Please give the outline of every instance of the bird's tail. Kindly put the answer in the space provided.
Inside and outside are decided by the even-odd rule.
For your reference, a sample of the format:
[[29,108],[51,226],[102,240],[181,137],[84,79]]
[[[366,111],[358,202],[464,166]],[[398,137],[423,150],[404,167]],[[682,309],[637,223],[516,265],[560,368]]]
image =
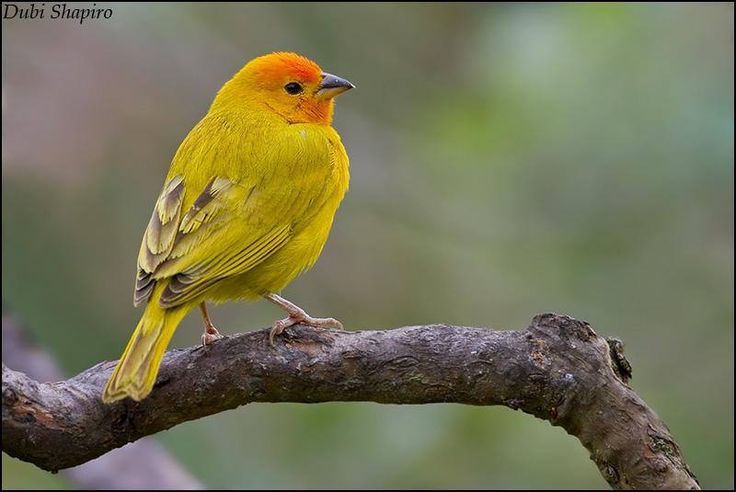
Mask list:
[[165,285],[159,285],[154,291],[141,318],[104,390],[102,397],[103,402],[110,403],[128,396],[139,402],[146,397],[152,390],[165,351],[179,323],[192,308],[192,304],[186,304],[179,307],[165,309],[160,306],[158,300]]

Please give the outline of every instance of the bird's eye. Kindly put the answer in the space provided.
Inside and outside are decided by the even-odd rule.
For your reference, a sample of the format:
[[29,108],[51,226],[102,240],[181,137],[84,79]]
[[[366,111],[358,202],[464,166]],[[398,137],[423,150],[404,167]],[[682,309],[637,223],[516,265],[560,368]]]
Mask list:
[[302,85],[296,82],[290,82],[284,86],[285,91],[291,95],[295,95],[300,93],[304,90],[303,89]]

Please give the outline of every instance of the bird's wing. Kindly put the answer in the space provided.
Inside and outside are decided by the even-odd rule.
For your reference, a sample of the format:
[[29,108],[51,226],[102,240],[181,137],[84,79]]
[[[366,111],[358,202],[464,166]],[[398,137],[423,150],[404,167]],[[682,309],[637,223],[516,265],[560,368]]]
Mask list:
[[[267,143],[251,142],[232,137],[232,131],[220,139],[216,148],[208,144],[203,150],[196,126],[178,152],[168,179],[156,203],[140,247],[134,302],[138,305],[148,300],[157,281],[168,278],[169,282],[159,301],[161,305],[168,308],[194,300],[219,280],[246,272],[267,258],[285,244],[299,225],[315,208],[319,208],[324,189],[328,182],[332,164],[331,147],[324,138],[296,139],[289,133]],[[179,163],[191,156],[199,157],[199,162]],[[211,176],[206,185],[200,185],[202,174]],[[251,152],[241,152],[244,147]]]
[[177,175],[166,182],[156,202],[151,218],[145,231],[139,252],[134,297],[134,305],[137,306],[148,300],[154,288],[156,282],[153,276],[160,264],[167,259],[173,248],[179,226],[181,208],[184,197],[185,186],[181,175]]

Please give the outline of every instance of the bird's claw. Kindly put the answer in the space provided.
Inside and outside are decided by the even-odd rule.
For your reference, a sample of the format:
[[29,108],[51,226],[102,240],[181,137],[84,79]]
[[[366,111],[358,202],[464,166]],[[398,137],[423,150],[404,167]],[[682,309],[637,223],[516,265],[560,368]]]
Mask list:
[[219,332],[214,326],[210,325],[205,328],[205,332],[202,334],[201,339],[202,346],[203,348],[211,344],[215,341],[224,337]]
[[317,328],[321,328],[343,330],[343,325],[339,320],[332,318],[314,318],[302,312],[290,315],[289,317],[275,321],[269,334],[269,341],[271,346],[274,347],[275,345],[274,341],[276,336],[280,335],[288,327],[298,324],[303,324]]

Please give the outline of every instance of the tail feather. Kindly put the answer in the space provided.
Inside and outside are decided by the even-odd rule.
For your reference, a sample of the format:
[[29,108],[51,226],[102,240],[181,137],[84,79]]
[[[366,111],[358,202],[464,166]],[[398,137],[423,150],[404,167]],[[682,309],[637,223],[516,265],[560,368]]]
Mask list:
[[146,397],[151,391],[155,382],[164,353],[178,325],[191,308],[191,304],[168,309],[160,307],[158,300],[164,286],[157,286],[140,320],[103,392],[102,399],[106,404],[129,396],[138,402]]

